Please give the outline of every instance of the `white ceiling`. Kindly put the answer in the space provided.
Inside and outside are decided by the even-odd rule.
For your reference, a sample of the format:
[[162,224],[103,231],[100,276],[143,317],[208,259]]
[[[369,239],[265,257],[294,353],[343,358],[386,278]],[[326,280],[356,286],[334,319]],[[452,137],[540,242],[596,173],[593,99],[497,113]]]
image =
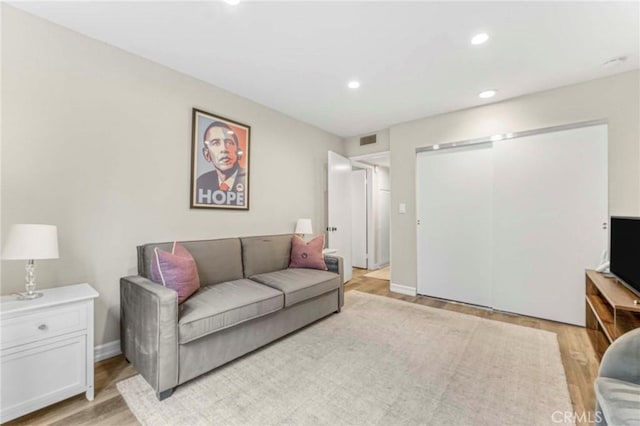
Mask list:
[[[12,2],[16,7],[235,93],[343,137],[364,134],[417,118],[465,108],[639,68],[640,32],[640,14],[638,2],[340,2],[242,2],[236,7],[220,2],[105,2],[85,1],[49,2]],[[468,40],[479,31],[487,32],[492,37],[484,46],[472,46]],[[617,56],[628,56],[627,62],[607,69],[601,65],[606,61]],[[498,95],[491,100],[480,100],[476,94],[488,88],[498,89]],[[359,90],[347,90],[346,83],[356,78],[362,83]]]

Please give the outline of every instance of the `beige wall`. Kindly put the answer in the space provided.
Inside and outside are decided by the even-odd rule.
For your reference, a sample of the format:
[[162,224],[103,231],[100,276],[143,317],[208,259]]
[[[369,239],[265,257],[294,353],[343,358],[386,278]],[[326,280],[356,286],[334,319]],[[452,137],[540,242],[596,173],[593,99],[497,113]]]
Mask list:
[[[640,71],[633,71],[611,77],[525,96],[502,102],[427,118],[394,126],[390,129],[391,165],[391,248],[392,284],[416,288],[416,230],[415,179],[416,147],[473,139],[500,133],[515,132],[603,118],[608,119],[609,125],[609,210],[612,215],[640,215]],[[398,214],[399,203],[407,203],[407,214]]]
[[[292,232],[298,217],[312,217],[316,232],[324,228],[327,149],[343,153],[342,139],[210,85],[3,5],[2,28],[3,85],[1,190],[3,235],[12,223],[50,223],[59,226],[60,259],[37,262],[37,282],[44,288],[80,282],[90,282],[100,294],[96,307],[96,346],[119,338],[119,277],[136,273],[135,246],[146,242],[197,239]],[[251,211],[193,210],[189,208],[191,113],[193,106],[251,125]],[[23,289],[23,262],[5,261],[2,270],[2,295]]]
[[[0,189],[2,186],[2,172],[1,174],[2,166],[2,133],[1,129],[3,128],[2,117],[2,107],[4,96],[2,88],[2,69],[3,71],[2,57],[3,33],[0,29]],[[2,198],[0,192],[0,223],[2,223]],[[2,22],[3,12],[4,8],[0,4],[0,23]],[[0,227],[0,242],[4,241],[3,234],[1,226]],[[0,278],[2,274],[2,262],[0,262]]]

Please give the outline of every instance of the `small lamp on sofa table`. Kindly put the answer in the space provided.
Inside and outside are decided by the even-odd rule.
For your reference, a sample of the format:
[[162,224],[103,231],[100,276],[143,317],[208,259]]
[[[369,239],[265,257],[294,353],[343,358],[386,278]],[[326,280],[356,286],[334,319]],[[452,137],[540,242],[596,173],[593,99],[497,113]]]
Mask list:
[[35,275],[35,260],[46,259],[56,259],[59,257],[58,252],[57,227],[53,225],[29,224],[18,224],[12,226],[2,252],[2,259],[7,260],[26,260],[26,292],[19,295],[19,299],[25,300],[34,299],[42,296],[42,293],[36,292]]
[[294,233],[299,235],[300,237],[304,239],[304,235],[309,235],[313,234],[312,227],[312,223],[310,218],[300,218],[302,219],[298,219],[296,225]]

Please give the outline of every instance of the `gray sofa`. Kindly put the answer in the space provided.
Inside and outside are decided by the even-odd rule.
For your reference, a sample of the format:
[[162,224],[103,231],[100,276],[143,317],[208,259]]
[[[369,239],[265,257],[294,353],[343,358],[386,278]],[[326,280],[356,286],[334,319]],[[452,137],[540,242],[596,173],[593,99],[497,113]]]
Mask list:
[[613,426],[640,425],[640,328],[628,332],[616,339],[607,349],[602,359],[597,377],[594,384],[596,397],[595,422],[597,426],[611,425]]
[[159,401],[171,395],[175,387],[332,313],[340,311],[344,299],[342,258],[335,256],[324,256],[329,271],[309,269],[288,269],[292,235],[280,235],[180,242],[195,258],[201,284],[201,288],[180,306],[177,302],[177,292],[149,280],[154,246],[170,252],[172,243],[146,244],[138,247],[138,275],[121,278],[120,283],[121,321],[121,348],[126,358],[154,389]]

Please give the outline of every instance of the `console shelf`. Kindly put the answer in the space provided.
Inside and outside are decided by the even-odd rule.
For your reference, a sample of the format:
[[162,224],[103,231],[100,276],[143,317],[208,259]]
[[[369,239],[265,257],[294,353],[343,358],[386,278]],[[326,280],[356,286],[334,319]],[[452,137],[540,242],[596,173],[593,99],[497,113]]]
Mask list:
[[608,346],[621,335],[635,328],[640,328],[640,303],[637,296],[614,279],[592,270],[586,270],[586,308],[585,312],[587,330],[596,353],[601,357]]

